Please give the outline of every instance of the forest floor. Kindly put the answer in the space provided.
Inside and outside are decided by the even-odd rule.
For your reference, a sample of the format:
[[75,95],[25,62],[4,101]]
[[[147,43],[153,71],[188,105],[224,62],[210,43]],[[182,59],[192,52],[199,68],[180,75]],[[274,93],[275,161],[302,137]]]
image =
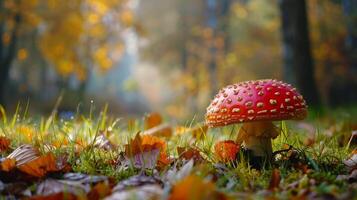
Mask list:
[[241,147],[230,140],[235,140],[240,125],[233,125],[222,128],[208,129],[203,123],[191,122],[184,124],[173,124],[154,113],[137,120],[119,119],[107,115],[105,109],[95,117],[91,114],[58,115],[54,111],[50,117],[29,117],[25,110],[21,113],[19,108],[13,116],[1,109],[0,136],[0,199],[173,199],[187,200],[232,199],[357,199],[357,113],[356,108],[326,112],[320,116],[313,112],[306,121],[275,122],[281,133],[273,142],[274,157],[272,162],[266,164],[259,169],[251,168]]

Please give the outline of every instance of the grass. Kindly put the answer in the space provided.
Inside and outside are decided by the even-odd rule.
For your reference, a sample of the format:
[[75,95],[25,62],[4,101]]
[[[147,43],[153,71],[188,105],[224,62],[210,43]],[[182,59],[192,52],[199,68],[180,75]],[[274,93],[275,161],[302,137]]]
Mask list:
[[[268,195],[283,199],[300,195],[304,191],[308,190],[310,195],[314,194],[322,197],[331,196],[338,197],[347,192],[355,192],[351,195],[357,195],[355,187],[347,182],[335,179],[338,175],[347,173],[342,161],[347,158],[355,146],[348,143],[352,130],[356,128],[357,109],[354,107],[346,109],[340,109],[332,111],[325,111],[322,116],[313,111],[309,118],[303,122],[276,122],[282,133],[273,142],[273,151],[285,149],[286,144],[293,146],[299,158],[309,169],[308,173],[294,166],[291,159],[279,159],[261,170],[251,169],[244,158],[224,165],[221,174],[217,168],[218,162],[214,155],[213,145],[217,141],[235,138],[240,125],[235,125],[217,129],[211,129],[198,140],[190,133],[175,134],[170,138],[165,140],[167,144],[167,152],[170,156],[177,157],[176,147],[196,147],[207,161],[194,166],[193,173],[205,178],[213,179],[219,191],[237,198],[243,193],[255,198],[264,198],[271,179],[272,169],[278,168],[281,178],[279,191]],[[96,116],[91,109],[87,116],[76,113],[68,119],[59,118],[55,111],[48,117],[29,117],[27,104],[22,111],[20,104],[17,110],[10,118],[1,107],[2,118],[0,125],[0,135],[5,136],[11,140],[11,148],[14,149],[20,145],[26,143],[34,144],[44,153],[50,149],[56,155],[61,156],[66,155],[74,172],[102,175],[113,177],[117,182],[137,174],[141,171],[130,167],[123,167],[119,164],[114,164],[122,154],[124,147],[136,133],[143,130],[143,119],[131,120],[107,116],[107,106]],[[118,147],[113,150],[105,150],[95,147],[95,140],[101,133],[105,133],[108,139]],[[170,166],[160,171],[149,171],[146,173],[158,173],[163,176]],[[5,152],[0,155],[4,157],[9,153]],[[196,126],[191,121],[188,126]]]

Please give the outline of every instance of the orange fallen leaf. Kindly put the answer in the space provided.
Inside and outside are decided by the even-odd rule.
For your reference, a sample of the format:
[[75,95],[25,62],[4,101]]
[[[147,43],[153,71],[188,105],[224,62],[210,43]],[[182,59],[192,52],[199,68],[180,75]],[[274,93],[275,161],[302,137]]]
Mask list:
[[216,143],[214,147],[215,151],[215,155],[216,155],[219,161],[223,162],[227,162],[235,160],[238,152],[239,152],[240,148],[240,146],[233,141],[231,140],[224,140],[226,141],[221,141]]
[[280,171],[277,169],[273,169],[269,185],[268,190],[272,191],[279,187],[280,181],[281,180]]
[[200,153],[200,151],[194,148],[187,148],[187,149],[183,147],[177,147],[177,151],[178,153],[180,158],[184,158],[184,159],[188,160],[192,159],[196,161],[200,161],[204,160]]
[[40,178],[40,177],[44,177],[47,173],[51,172],[58,171],[56,164],[56,160],[53,154],[52,153],[48,153],[48,154],[41,156],[31,161],[19,166],[18,167],[19,170],[29,175]]
[[8,172],[15,168],[16,166],[16,161],[15,159],[7,158],[1,162],[0,165],[0,170],[7,172]]
[[143,132],[143,135],[149,135],[163,137],[171,137],[172,135],[172,129],[170,125],[168,124],[163,124],[156,126],[147,130]]
[[186,200],[199,199],[220,200],[227,199],[223,194],[216,191],[214,183],[206,181],[199,177],[194,175],[191,175],[184,178],[184,179],[180,181],[173,187],[171,195],[169,196],[169,200]]
[[146,130],[157,126],[161,124],[162,122],[162,118],[160,114],[155,112],[153,113],[148,114],[145,118],[145,128]]
[[87,195],[87,198],[93,200],[97,200],[102,199],[110,194],[111,194],[112,188],[112,187],[109,183],[105,182],[100,182],[95,185]]
[[165,141],[160,138],[155,136],[145,135],[143,136],[142,137],[142,145],[144,148],[144,150],[149,149],[153,149],[157,148],[162,150],[165,151],[166,149],[166,145]]
[[161,167],[166,165],[170,163],[171,162],[168,158],[167,154],[166,153],[166,145],[165,141],[158,137],[149,135],[140,136],[138,132],[134,139],[130,140],[129,144],[125,145],[125,152],[126,156],[131,158],[137,155],[143,154],[144,152],[159,151],[158,163]]
[[3,152],[8,150],[11,142],[10,141],[9,139],[3,136],[0,136],[0,152]]

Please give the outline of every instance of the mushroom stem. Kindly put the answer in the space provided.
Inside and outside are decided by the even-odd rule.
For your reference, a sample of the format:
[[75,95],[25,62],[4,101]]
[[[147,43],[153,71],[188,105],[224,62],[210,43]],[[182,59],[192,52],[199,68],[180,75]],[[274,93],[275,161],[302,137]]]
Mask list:
[[272,153],[272,150],[271,139],[266,137],[260,137],[250,136],[244,140],[243,145],[246,149],[252,150],[254,156],[269,157],[267,158],[271,157]]
[[271,121],[257,121],[255,122],[248,122],[244,123],[240,130],[237,138],[237,142],[239,143],[243,143],[243,146],[247,149],[251,150],[252,151],[254,156],[260,156],[264,157],[271,158],[272,154],[272,145],[271,140],[272,138],[276,138],[279,134],[279,133],[274,125]]

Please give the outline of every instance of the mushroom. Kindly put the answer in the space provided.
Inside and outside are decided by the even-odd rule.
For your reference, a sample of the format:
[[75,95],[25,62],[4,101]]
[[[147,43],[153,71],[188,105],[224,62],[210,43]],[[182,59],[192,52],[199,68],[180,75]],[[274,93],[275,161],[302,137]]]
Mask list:
[[216,127],[239,123],[244,123],[239,131],[237,138],[237,144],[243,144],[244,149],[252,151],[253,156],[265,157],[270,159],[272,156],[272,147],[271,140],[277,137],[280,131],[274,126],[273,121],[287,120],[292,119],[297,120],[306,118],[307,112],[307,106],[305,101],[301,95],[289,84],[276,80],[266,79],[264,80],[247,81],[227,86],[219,91],[207,109],[206,118],[206,122],[209,127]]

